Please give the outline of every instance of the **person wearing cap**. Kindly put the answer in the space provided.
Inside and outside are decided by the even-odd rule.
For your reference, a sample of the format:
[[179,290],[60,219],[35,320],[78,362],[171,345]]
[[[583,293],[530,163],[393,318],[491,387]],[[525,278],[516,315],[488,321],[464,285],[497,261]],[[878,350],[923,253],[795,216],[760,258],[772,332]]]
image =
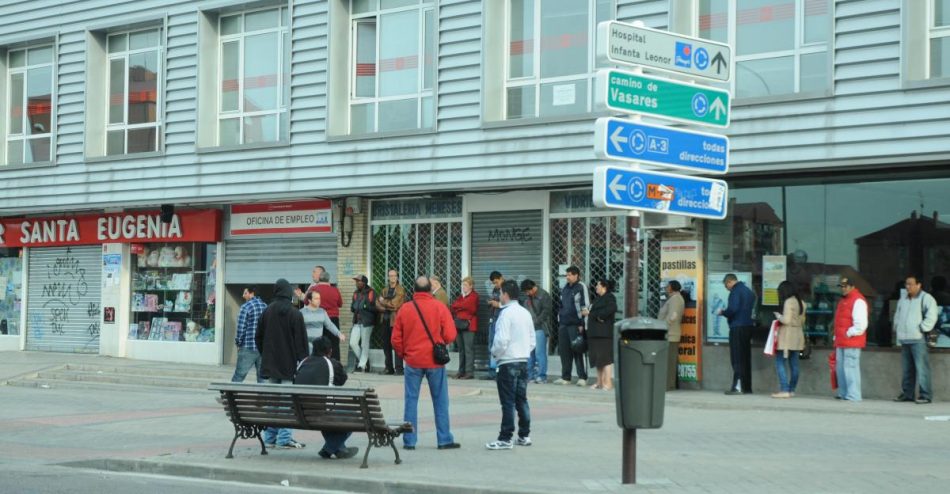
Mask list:
[[861,351],[866,345],[866,332],[868,325],[868,305],[866,299],[855,286],[851,278],[842,276],[838,286],[842,291],[843,296],[838,302],[835,310],[834,321],[834,340],[838,394],[836,398],[849,401],[862,401],[861,389],[860,360]]
[[365,372],[369,370],[369,359],[371,335],[376,321],[375,307],[376,295],[373,289],[369,286],[367,276],[359,275],[352,278],[358,284],[352,298],[351,309],[353,316],[353,325],[350,336],[350,346],[357,358],[357,364],[353,372]]

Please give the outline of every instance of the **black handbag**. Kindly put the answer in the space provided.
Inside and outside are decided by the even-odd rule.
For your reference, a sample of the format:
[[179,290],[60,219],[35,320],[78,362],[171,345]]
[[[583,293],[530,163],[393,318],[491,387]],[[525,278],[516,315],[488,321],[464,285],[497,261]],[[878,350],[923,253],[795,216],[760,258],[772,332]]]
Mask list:
[[584,334],[578,334],[571,342],[571,348],[573,352],[578,353],[586,353],[588,349],[588,345],[587,340]]
[[470,320],[457,318],[453,320],[458,331],[468,331],[470,328]]
[[434,360],[437,365],[447,365],[450,361],[450,356],[447,347],[444,343],[436,343],[433,338],[425,320],[415,300],[411,301],[418,314],[428,337],[433,345],[433,354]]

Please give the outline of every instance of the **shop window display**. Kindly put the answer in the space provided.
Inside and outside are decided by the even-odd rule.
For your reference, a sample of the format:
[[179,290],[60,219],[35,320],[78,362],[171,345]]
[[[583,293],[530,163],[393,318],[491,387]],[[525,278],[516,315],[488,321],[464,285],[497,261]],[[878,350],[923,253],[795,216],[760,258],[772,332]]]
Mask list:
[[18,249],[0,249],[0,335],[20,335],[19,327],[22,304],[22,252]]
[[214,297],[216,257],[214,245],[185,243],[137,244],[133,249],[132,300],[129,340],[208,342],[214,342],[214,320],[215,302]]
[[[837,284],[843,275],[853,279],[870,305],[868,344],[874,346],[890,346],[895,344],[892,328],[893,314],[907,274],[921,275],[925,289],[936,297],[942,313],[950,308],[950,295],[946,287],[950,272],[950,195],[950,178],[934,178],[925,180],[909,180],[733,189],[728,216],[723,222],[707,222],[707,273],[748,273],[751,277],[751,287],[758,297],[757,314],[760,326],[767,326],[777,306],[768,305],[763,293],[763,264],[765,256],[785,256],[785,278],[795,284],[807,303],[806,335],[813,344],[831,346],[834,311],[841,294]],[[706,318],[706,340],[713,341],[714,318]],[[941,333],[937,347],[950,347],[950,334]],[[721,283],[721,279],[710,279],[709,284]]]

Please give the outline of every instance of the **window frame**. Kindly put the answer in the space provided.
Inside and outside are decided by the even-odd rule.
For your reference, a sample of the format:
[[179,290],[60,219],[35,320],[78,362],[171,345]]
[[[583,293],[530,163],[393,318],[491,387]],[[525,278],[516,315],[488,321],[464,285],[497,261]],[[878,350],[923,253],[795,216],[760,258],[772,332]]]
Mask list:
[[[357,14],[353,14],[353,0],[344,0],[348,22],[349,46],[347,52],[347,99],[345,107],[347,124],[345,133],[342,137],[361,138],[371,136],[436,132],[438,125],[437,116],[438,56],[439,39],[438,32],[438,6],[436,0],[417,0],[413,4],[392,8],[382,9],[377,1],[376,9]],[[416,11],[421,33],[417,41],[418,70],[417,77],[416,92],[390,96],[380,96],[380,19],[382,15]],[[357,97],[357,74],[358,24],[371,22],[375,26],[374,97]],[[379,104],[391,101],[401,101],[410,99],[416,100],[416,125],[412,128],[379,131]],[[373,105],[373,115],[372,130],[356,133],[353,129],[353,107],[360,105]],[[426,60],[427,44],[432,44],[431,86],[426,89]],[[430,111],[431,126],[423,126],[425,119],[424,101],[428,97],[432,102]],[[432,15],[432,32],[426,32],[426,15]]]
[[[164,125],[163,113],[164,95],[164,86],[165,26],[152,26],[128,30],[124,30],[107,33],[105,37],[106,45],[105,57],[106,61],[105,88],[106,93],[104,114],[105,120],[103,138],[103,157],[115,157],[162,152],[162,137]],[[156,85],[155,122],[132,124],[128,123],[129,104],[128,100],[129,90],[129,56],[154,51],[157,59],[156,76]],[[109,123],[111,91],[110,84],[112,72],[112,60],[121,58],[124,60],[123,123]],[[146,129],[155,128],[156,132],[154,150],[128,153],[128,133],[132,130]],[[132,34],[146,31],[157,31],[158,37],[158,45],[134,50],[128,48],[128,37]],[[109,154],[108,141],[108,134],[120,130],[124,131],[123,152],[118,154]],[[126,49],[120,52],[110,53],[108,49],[110,37],[127,35]]]
[[[10,47],[3,53],[5,71],[3,85],[4,89],[3,100],[3,129],[2,156],[0,156],[0,169],[8,169],[53,165],[56,160],[56,134],[53,130],[57,125],[57,105],[58,52],[57,50],[58,40],[54,39],[49,41],[26,44],[20,46]],[[48,132],[41,134],[29,134],[25,132],[28,127],[28,70],[46,66],[50,66],[50,123]],[[12,77],[16,74],[23,74],[23,96],[21,117],[23,128],[20,134],[11,134],[11,127],[12,119],[10,113],[12,93]],[[31,140],[43,139],[49,137],[49,159],[41,161],[34,161],[27,163],[24,158],[27,148],[27,143]],[[50,48],[52,60],[48,63],[29,65],[29,52],[36,49]],[[23,144],[20,162],[11,164],[8,158],[10,141],[18,141]],[[13,52],[24,52],[24,65],[16,68],[10,67],[10,57]]]
[[[290,67],[285,67],[285,62],[292,59],[285,55],[285,50],[293,49],[291,8],[287,5],[282,4],[244,10],[223,12],[218,14],[213,22],[217,30],[216,51],[214,137],[215,147],[267,146],[289,142],[290,136],[290,83],[292,76],[289,71]],[[278,54],[277,65],[277,109],[244,112],[245,73],[244,69],[245,39],[249,36],[271,33],[277,33]],[[229,42],[238,42],[238,72],[237,89],[238,110],[223,111],[223,99],[224,45]],[[245,141],[244,118],[272,115],[276,118],[276,139],[250,143]],[[278,10],[278,27],[246,31],[244,18],[250,13]],[[221,125],[223,120],[238,120],[238,143],[221,144]],[[241,16],[241,31],[233,34],[222,34],[221,27],[222,19],[235,16]],[[285,36],[291,45],[285,47]]]
[[[532,27],[535,41],[532,45],[532,76],[528,77],[510,78],[511,68],[511,30],[512,26],[511,11],[511,0],[505,0],[503,15],[504,19],[502,28],[504,36],[502,68],[501,101],[502,109],[500,122],[507,124],[554,120],[574,120],[585,116],[593,111],[594,85],[597,68],[596,52],[597,16],[597,0],[586,0],[589,19],[588,26],[588,53],[587,74],[579,73],[545,78],[541,77],[541,25],[542,17],[541,0],[532,0],[534,5],[534,17]],[[584,113],[546,116],[541,116],[541,87],[550,84],[577,82],[585,79],[587,83],[586,105],[587,109]],[[508,91],[516,87],[534,87],[534,115],[517,118],[508,118]],[[610,0],[608,21],[617,18],[617,0]]]
[[[731,1],[727,2],[727,43],[733,47],[733,54],[734,75],[727,85],[734,96],[733,105],[753,104],[769,102],[808,99],[832,96],[835,90],[834,69],[834,44],[835,21],[834,12],[835,6],[833,0],[826,0],[829,17],[825,41],[808,43],[805,40],[805,11],[808,0],[787,0],[795,3],[794,32],[793,47],[789,50],[774,51],[741,56],[736,45],[738,33],[736,22],[738,11],[738,2]],[[737,91],[737,82],[741,62],[779,59],[793,56],[794,92],[762,96],[741,96]],[[804,55],[826,53],[826,86],[824,90],[801,92],[801,60]],[[699,20],[697,16],[697,31]]]
[[932,42],[937,39],[950,38],[950,24],[939,26],[936,25],[936,14],[935,3],[940,0],[928,0],[926,3],[926,29],[927,33],[926,37],[925,50],[926,54],[924,62],[926,66],[925,72],[927,80],[938,80],[950,78],[950,67],[948,67],[946,75],[933,76],[932,69],[932,57],[931,59]]

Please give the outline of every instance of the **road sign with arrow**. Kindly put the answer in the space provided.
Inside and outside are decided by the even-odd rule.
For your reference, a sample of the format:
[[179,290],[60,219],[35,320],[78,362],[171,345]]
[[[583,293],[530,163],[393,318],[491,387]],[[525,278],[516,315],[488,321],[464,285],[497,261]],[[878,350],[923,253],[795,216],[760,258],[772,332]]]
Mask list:
[[723,219],[726,214],[726,205],[728,194],[728,186],[725,181],[699,177],[693,177],[608,166],[601,166],[595,170],[593,184],[593,201],[596,206],[714,219]]
[[724,82],[731,79],[730,61],[731,57],[731,47],[726,44],[616,21],[605,21],[598,24],[597,39],[597,55],[600,65],[627,64],[641,66],[678,74],[684,74]]
[[600,158],[651,164],[718,174],[726,173],[728,169],[729,141],[726,136],[653,125],[610,117],[597,119],[595,126],[595,154]]
[[724,128],[729,125],[730,93],[724,90],[612,69],[601,69],[596,74],[594,106],[599,110],[604,110],[652,116],[685,123]]

